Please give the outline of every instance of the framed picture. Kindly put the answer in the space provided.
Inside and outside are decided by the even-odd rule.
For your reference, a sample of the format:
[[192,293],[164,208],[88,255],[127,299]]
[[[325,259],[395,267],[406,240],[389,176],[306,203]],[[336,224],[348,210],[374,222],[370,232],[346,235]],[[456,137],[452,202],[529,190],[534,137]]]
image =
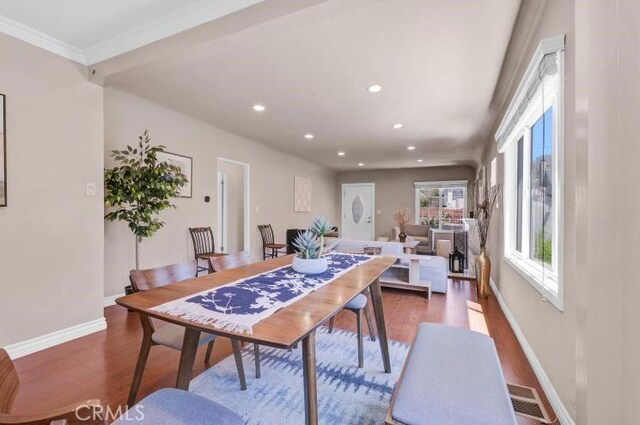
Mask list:
[[6,128],[5,95],[0,94],[0,207],[7,207],[7,178],[6,167],[7,163],[6,154]]
[[168,162],[178,167],[181,171],[187,178],[187,182],[180,192],[178,196],[181,197],[192,198],[192,175],[193,158],[185,156],[168,152],[162,152],[157,154],[158,160],[164,162]]
[[311,212],[311,181],[309,178],[301,176],[294,176],[294,212]]

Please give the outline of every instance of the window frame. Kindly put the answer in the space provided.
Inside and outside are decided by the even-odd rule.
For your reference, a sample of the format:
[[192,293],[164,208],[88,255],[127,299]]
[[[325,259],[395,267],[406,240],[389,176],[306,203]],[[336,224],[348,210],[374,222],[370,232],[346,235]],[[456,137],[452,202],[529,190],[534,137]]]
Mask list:
[[[550,95],[545,93],[544,106],[540,108],[542,102],[541,95],[534,96],[529,103],[526,111],[520,119],[514,130],[507,139],[503,153],[504,167],[504,260],[545,298],[561,312],[564,306],[564,274],[563,270],[564,224],[561,208],[563,204],[564,164],[563,154],[564,150],[564,59],[563,51],[558,51],[559,72],[555,77],[555,91]],[[543,116],[551,106],[553,110],[553,183],[552,212],[555,225],[552,242],[552,265],[551,270],[530,257],[531,172],[531,130],[536,121]],[[517,192],[518,142],[523,138],[523,186],[521,251],[517,251]]]
[[[414,182],[414,220],[415,224],[420,224],[420,191],[426,188],[431,189],[440,189],[438,190],[457,188],[462,188],[464,192],[463,199],[464,199],[463,218],[468,217],[468,180],[452,180],[450,181],[426,181]],[[439,224],[437,228],[429,225],[430,229],[446,231],[450,229],[443,229],[442,224],[442,220],[439,220]],[[442,196],[439,196],[439,210],[441,213],[442,207]]]

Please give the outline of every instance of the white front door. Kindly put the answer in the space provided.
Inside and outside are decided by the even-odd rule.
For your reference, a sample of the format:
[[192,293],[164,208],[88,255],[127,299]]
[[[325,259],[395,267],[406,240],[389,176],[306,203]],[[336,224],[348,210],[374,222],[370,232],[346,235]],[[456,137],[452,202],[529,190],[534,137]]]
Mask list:
[[342,224],[341,235],[345,238],[360,240],[374,240],[374,203],[375,187],[373,183],[362,183],[358,184],[342,184]]

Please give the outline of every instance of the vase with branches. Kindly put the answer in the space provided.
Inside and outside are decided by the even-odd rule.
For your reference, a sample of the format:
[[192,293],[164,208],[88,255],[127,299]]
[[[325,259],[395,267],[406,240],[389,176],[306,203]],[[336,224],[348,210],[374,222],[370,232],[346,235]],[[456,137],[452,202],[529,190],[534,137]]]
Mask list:
[[498,194],[501,186],[498,184],[488,188],[485,186],[484,192],[481,197],[478,188],[475,195],[477,229],[480,247],[480,253],[476,258],[477,290],[478,298],[485,298],[489,296],[490,292],[491,261],[486,253],[486,244],[488,236],[489,228],[496,204]]
[[399,208],[394,212],[393,218],[399,228],[398,240],[403,243],[407,240],[406,239],[407,235],[406,236],[405,229],[406,225],[410,223],[410,218],[408,213],[405,208]]
[[157,155],[165,150],[165,146],[160,145],[156,146],[152,145],[149,131],[145,130],[139,137],[137,145],[133,146],[127,145],[125,149],[112,151],[111,154],[117,165],[111,169],[106,169],[104,174],[105,194],[105,205],[109,211],[105,215],[105,219],[109,221],[124,221],[135,236],[135,267],[139,270],[139,246],[143,238],[152,237],[164,224],[158,217],[159,213],[168,208],[176,208],[169,199],[178,195],[182,187],[187,183],[187,179],[176,165],[159,161]]

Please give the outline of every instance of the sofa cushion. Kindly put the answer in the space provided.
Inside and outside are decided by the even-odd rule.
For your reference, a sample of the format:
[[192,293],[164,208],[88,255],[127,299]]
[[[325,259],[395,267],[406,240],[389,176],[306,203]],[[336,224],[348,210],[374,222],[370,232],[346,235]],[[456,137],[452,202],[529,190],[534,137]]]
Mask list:
[[405,226],[405,233],[409,236],[417,236],[428,237],[429,233],[429,225],[408,224],[406,225]]
[[419,241],[421,245],[430,243],[429,242],[429,238],[428,237],[418,236],[411,236],[407,235],[407,240],[412,240]]

